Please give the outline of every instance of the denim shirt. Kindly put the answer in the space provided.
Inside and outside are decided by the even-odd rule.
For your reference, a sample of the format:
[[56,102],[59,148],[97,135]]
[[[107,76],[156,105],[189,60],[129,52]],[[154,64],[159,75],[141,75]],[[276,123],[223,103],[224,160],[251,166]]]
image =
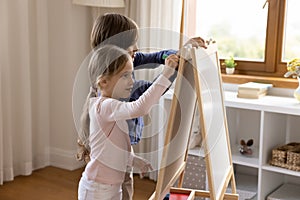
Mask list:
[[[165,55],[176,54],[177,51],[173,50],[166,50],[158,52],[145,54],[138,51],[135,55],[133,65],[134,63],[134,69],[152,69],[157,67],[161,64],[164,64],[165,60],[163,57]],[[142,133],[144,125],[143,116],[136,118],[128,120],[127,121],[129,130],[129,134],[130,140],[132,145],[137,144],[140,140],[142,136]],[[129,99],[129,101],[134,101],[138,99],[152,84],[153,83],[148,81],[142,80],[137,80],[139,81],[135,81],[133,90]],[[176,74],[169,79],[173,82],[176,77]]]

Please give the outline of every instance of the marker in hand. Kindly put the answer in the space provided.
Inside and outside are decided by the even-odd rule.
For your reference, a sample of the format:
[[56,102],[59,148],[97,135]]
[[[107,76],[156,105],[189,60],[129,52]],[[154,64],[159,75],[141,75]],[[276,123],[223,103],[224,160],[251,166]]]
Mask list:
[[167,54],[163,54],[162,59],[165,59],[169,56]]

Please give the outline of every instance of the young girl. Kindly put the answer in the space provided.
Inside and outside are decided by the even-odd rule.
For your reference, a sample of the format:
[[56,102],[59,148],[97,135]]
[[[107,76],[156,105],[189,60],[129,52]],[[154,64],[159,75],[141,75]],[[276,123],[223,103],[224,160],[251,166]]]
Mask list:
[[[152,85],[138,100],[131,102],[125,102],[118,100],[121,98],[129,98],[134,82],[132,75],[133,71],[133,65],[132,60],[128,52],[118,47],[110,45],[105,45],[98,48],[94,51],[89,64],[89,75],[91,86],[86,102],[84,111],[81,118],[84,131],[79,134],[90,134],[82,136],[88,140],[83,143],[88,143],[90,147],[90,160],[87,165],[79,183],[78,196],[78,200],[90,200],[94,199],[105,200],[122,200],[122,186],[127,166],[135,167],[140,170],[142,175],[152,169],[150,163],[144,159],[135,155],[131,149],[130,140],[128,136],[128,127],[126,120],[147,114],[152,106],[157,103],[160,97],[166,89],[172,83],[168,80],[173,74],[178,64],[178,56],[174,55],[170,56],[166,59],[166,64],[161,75],[156,80]],[[96,96],[100,90],[101,96]]]

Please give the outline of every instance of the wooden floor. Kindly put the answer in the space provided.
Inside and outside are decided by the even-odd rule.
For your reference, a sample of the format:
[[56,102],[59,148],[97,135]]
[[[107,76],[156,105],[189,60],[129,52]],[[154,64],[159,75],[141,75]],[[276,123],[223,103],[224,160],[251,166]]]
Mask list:
[[[77,189],[79,180],[83,169],[80,169],[72,171],[65,170],[53,167],[48,167],[34,171],[31,176],[21,176],[15,177],[15,181],[7,182],[0,186],[0,200],[77,200]],[[141,179],[137,176],[134,176],[134,188],[135,186],[134,200],[145,200],[149,198],[153,192],[155,187],[155,183],[148,179]]]

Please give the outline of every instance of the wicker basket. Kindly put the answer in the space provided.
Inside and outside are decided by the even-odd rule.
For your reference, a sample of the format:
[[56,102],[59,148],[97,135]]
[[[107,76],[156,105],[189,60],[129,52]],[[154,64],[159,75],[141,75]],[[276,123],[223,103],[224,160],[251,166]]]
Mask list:
[[276,166],[281,167],[292,170],[296,171],[300,171],[300,143],[292,142],[294,143],[289,143],[272,150],[272,159],[270,162],[270,164]]
[[292,150],[287,152],[287,164],[291,165],[300,166],[300,145],[298,146]]
[[300,143],[289,143],[285,145],[284,145],[272,150],[272,159],[273,161],[286,163],[287,161],[287,152],[292,150],[299,145],[300,145]]

